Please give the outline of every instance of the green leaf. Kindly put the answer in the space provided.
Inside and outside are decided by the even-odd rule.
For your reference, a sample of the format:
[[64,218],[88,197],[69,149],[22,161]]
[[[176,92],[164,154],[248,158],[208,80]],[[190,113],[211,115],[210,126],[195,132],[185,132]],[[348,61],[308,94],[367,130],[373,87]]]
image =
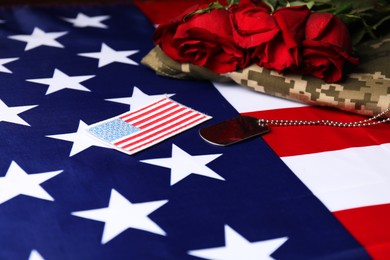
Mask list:
[[294,1],[292,2],[288,2],[288,6],[300,6],[305,5],[309,8],[307,9],[311,9],[315,4],[315,2],[313,1],[306,2],[300,1]]
[[267,5],[271,10],[271,12],[274,12],[277,4],[277,0],[263,0],[263,3]]
[[312,8],[315,4],[315,2],[313,1],[311,1],[306,4],[308,8],[308,9],[312,9]]
[[224,6],[218,2],[214,2],[208,5],[210,6],[207,8],[206,8],[208,12],[209,12],[214,9],[223,9],[226,7]]
[[352,45],[355,46],[362,41],[362,40],[366,33],[366,31],[364,27],[360,27],[358,31],[351,35],[352,41]]
[[371,27],[375,30],[380,26],[386,21],[390,19],[390,15],[387,16],[383,18],[373,26]]
[[229,0],[227,1],[228,3],[228,7],[229,7],[235,4],[239,4],[240,0]]
[[336,9],[334,13],[332,14],[337,15],[344,13],[348,13],[351,10],[353,6],[351,2],[343,2],[345,3],[341,3],[336,6]]
[[188,19],[197,14],[199,14],[208,13],[212,11],[210,10],[217,9],[223,9],[226,7],[224,6],[218,2],[211,2],[207,8],[199,9],[193,12],[188,14],[183,17],[183,22],[184,22]]
[[206,12],[205,10],[207,9],[199,9],[195,11],[185,15],[183,18],[183,22],[188,21],[186,20],[197,14],[205,13]]
[[362,20],[363,24],[365,29],[366,29],[366,31],[370,36],[371,38],[375,39],[377,38],[374,32],[373,31],[372,27],[369,26],[363,18]]
[[336,16],[339,18],[343,21],[343,23],[347,25],[347,26],[359,21],[362,19],[360,16],[351,14],[343,14]]
[[333,1],[331,0],[316,0],[315,3],[316,4],[329,4]]

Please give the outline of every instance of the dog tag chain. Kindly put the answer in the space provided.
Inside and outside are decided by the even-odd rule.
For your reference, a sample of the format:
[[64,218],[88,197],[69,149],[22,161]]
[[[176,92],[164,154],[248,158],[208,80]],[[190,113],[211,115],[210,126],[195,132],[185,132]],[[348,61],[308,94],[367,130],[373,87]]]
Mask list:
[[208,142],[215,145],[226,146],[257,136],[270,132],[270,126],[321,126],[344,127],[365,127],[385,123],[390,121],[390,118],[380,118],[390,111],[390,107],[384,111],[370,118],[364,120],[349,122],[344,122],[328,120],[277,120],[259,119],[248,116],[240,116],[226,120],[210,126],[200,129],[199,133],[202,138]]

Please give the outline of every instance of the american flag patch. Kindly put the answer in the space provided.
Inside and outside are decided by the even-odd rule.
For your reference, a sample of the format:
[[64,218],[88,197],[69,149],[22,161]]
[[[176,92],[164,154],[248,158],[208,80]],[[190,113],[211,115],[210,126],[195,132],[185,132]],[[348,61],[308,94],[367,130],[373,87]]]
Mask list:
[[134,111],[127,112],[118,116],[96,123],[88,127],[87,131],[96,137],[113,146],[120,151],[129,154],[133,154],[145,149],[177,134],[197,125],[207,120],[211,119],[211,117],[195,110],[182,105],[181,104],[166,97],[149,105]]

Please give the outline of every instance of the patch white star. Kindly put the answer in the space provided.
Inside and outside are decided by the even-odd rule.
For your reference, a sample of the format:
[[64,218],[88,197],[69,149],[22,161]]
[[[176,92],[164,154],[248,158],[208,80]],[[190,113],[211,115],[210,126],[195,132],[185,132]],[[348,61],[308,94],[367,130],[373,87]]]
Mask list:
[[225,247],[219,247],[206,249],[194,250],[188,252],[188,254],[194,256],[206,259],[226,260],[247,259],[245,260],[266,259],[272,259],[271,254],[275,252],[280,246],[286,242],[288,238],[284,237],[262,241],[254,242],[250,242],[243,237],[231,228],[225,224]]
[[29,260],[44,260],[44,259],[39,253],[37,250],[32,250],[28,259]]
[[105,222],[101,243],[104,244],[108,242],[129,228],[137,229],[161,235],[166,235],[165,231],[160,228],[160,227],[147,216],[168,202],[168,200],[153,201],[133,204],[115,190],[112,188],[109,204],[107,208],[102,208],[75,212],[71,213],[72,215],[97,221]]
[[83,13],[78,13],[78,15],[74,18],[65,18],[67,17],[61,18],[64,20],[73,24],[74,27],[78,27],[82,28],[89,27],[104,28],[108,28],[107,25],[103,24],[102,21],[104,21],[110,18],[111,17],[107,15],[97,16],[88,16]]
[[223,154],[197,155],[193,156],[184,151],[174,144],[172,146],[172,156],[169,158],[160,158],[156,159],[142,160],[141,162],[158,166],[169,168],[171,169],[171,177],[170,184],[173,185],[190,175],[195,174],[220,180],[226,180],[223,178],[208,167],[206,165],[217,158]]
[[0,23],[5,23],[5,21],[4,20],[0,20]]
[[83,151],[92,146],[95,146],[113,149],[97,139],[92,137],[86,130],[88,126],[86,123],[81,120],[80,119],[78,128],[76,132],[63,134],[51,135],[45,136],[47,137],[66,141],[73,142],[69,157],[71,157]]
[[117,51],[111,48],[107,45],[104,43],[102,43],[101,50],[100,52],[80,53],[77,55],[81,56],[98,59],[98,66],[99,68],[115,62],[123,63],[133,65],[138,65],[138,63],[128,58],[128,56],[132,55],[140,51],[138,50],[131,50]]
[[47,90],[46,95],[65,89],[71,89],[83,91],[90,91],[89,89],[80,84],[80,82],[82,82],[92,78],[96,76],[94,75],[71,76],[69,76],[63,72],[57,69],[55,69],[51,78],[26,79],[26,81],[32,82],[35,83],[47,85],[49,86]]
[[1,204],[17,196],[22,195],[30,196],[36,198],[45,200],[54,201],[54,198],[43,189],[40,184],[54,177],[62,172],[62,170],[32,174],[27,174],[16,162],[12,161],[10,166],[5,176],[0,178],[0,204]]
[[51,47],[64,48],[64,46],[56,40],[58,38],[68,33],[66,32],[51,32],[47,33],[37,27],[35,27],[31,35],[14,35],[7,37],[14,40],[22,41],[27,43],[25,50],[26,51],[42,46],[47,46]]
[[9,70],[9,69],[4,66],[3,65],[14,61],[20,59],[18,58],[3,58],[1,59],[0,60],[0,72],[8,73],[12,73],[13,72]]
[[157,101],[165,97],[170,97],[176,94],[166,94],[152,95],[148,95],[141,91],[138,87],[134,87],[133,90],[132,96],[128,97],[105,99],[107,101],[116,102],[118,103],[130,105],[130,111],[134,111],[145,106]]
[[39,105],[22,106],[8,107],[1,99],[0,102],[0,122],[3,121],[22,125],[31,126],[27,122],[18,116],[18,114],[19,114],[26,111],[38,106]]

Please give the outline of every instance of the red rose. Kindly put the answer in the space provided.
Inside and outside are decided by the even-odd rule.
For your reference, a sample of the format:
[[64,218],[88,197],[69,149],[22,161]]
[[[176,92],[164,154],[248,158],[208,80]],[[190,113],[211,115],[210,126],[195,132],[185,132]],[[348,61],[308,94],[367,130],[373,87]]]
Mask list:
[[273,15],[276,24],[279,29],[278,33],[268,42],[255,48],[253,56],[257,61],[256,63],[260,66],[270,69],[274,69],[280,72],[287,69],[292,69],[298,66],[300,62],[299,47],[304,35],[305,23],[311,11],[305,6],[286,7],[276,10]]
[[279,30],[273,16],[271,16],[269,7],[262,2],[257,4],[251,1],[240,1],[239,5],[233,5],[230,9],[230,18],[233,30],[233,39],[241,48],[250,48],[259,46],[267,43],[273,39]]
[[334,82],[339,81],[342,77],[342,71],[346,60],[354,64],[358,64],[358,59],[351,56],[352,46],[348,30],[344,23],[337,17],[329,13],[312,13],[308,19],[305,31],[305,38],[302,43],[303,68],[301,73],[308,74],[323,79],[327,82]]
[[154,36],[154,42],[160,46],[166,55],[170,57],[175,61],[183,63],[188,62],[196,65],[205,67],[216,73],[222,73],[234,71],[247,66],[249,61],[247,53],[233,42],[232,37],[232,31],[229,19],[228,11],[224,9],[214,9],[207,13],[196,14],[183,21],[183,19],[179,19],[173,22],[159,26],[156,30]]

